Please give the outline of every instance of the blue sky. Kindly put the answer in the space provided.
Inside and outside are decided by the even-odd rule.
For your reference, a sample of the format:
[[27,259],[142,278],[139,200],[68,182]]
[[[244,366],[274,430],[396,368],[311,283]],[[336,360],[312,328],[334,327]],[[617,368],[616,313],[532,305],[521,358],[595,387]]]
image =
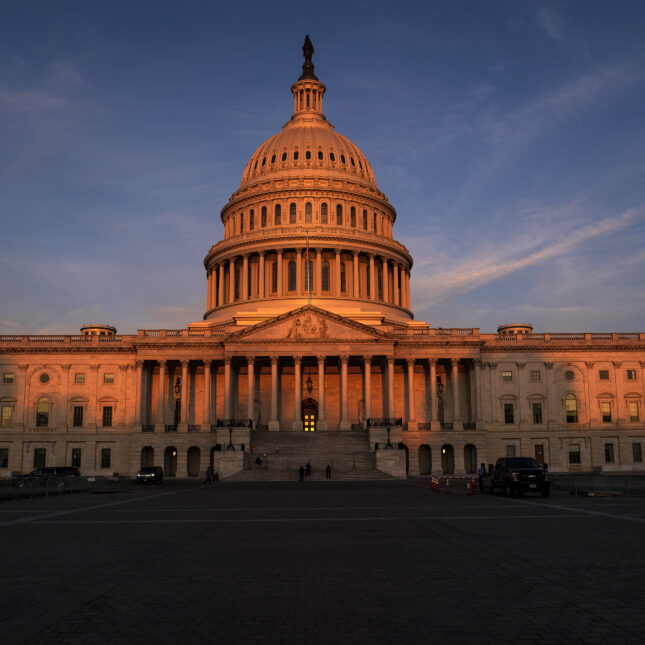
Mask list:
[[324,109],[329,120],[364,151],[398,215],[393,233],[413,254],[412,301],[416,317],[437,326],[476,327],[493,332],[500,322],[531,321],[537,331],[645,331],[645,2],[478,2],[260,2],[96,0],[57,1],[3,0],[0,27],[0,261],[0,333],[75,333],[82,322],[109,321],[125,334],[144,327],[181,327],[202,317],[205,306],[204,254],[223,235],[219,212],[238,185],[246,161],[261,142],[279,130],[292,114],[291,84],[300,73],[302,39],[309,32],[315,47],[316,74],[327,86]]

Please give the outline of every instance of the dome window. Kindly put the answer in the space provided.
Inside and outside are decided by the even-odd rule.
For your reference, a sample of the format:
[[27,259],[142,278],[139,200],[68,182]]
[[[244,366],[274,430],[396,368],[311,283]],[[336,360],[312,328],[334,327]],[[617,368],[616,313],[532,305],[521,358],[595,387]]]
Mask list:
[[335,162],[335,154],[332,152],[329,153],[331,163],[332,162]]
[[376,213],[373,213],[373,232],[376,233],[377,231],[377,218]]
[[322,151],[318,151],[318,160],[322,161],[323,159],[323,153]]
[[293,157],[294,161],[297,161],[299,157],[299,153],[298,151],[294,151]]
[[321,290],[327,293],[330,289],[330,267],[328,261],[323,261],[321,268]]
[[343,224],[343,210],[342,205],[338,204],[336,208],[336,222],[337,226],[342,226]]
[[258,162],[257,158],[256,160],[253,168],[253,170],[257,169]]
[[344,262],[342,262],[341,264],[340,281],[341,285],[340,283],[341,292],[344,293],[347,291],[346,270],[346,266]]
[[291,202],[289,212],[289,223],[292,224],[296,224],[296,204]]
[[346,164],[346,159],[344,154],[341,154],[340,159],[341,157],[341,162],[344,164]]
[[271,164],[274,164],[276,160],[276,156],[274,153],[271,158]]
[[361,170],[363,170],[363,167],[361,162],[359,158],[359,160],[358,163]]
[[366,230],[367,230],[368,226],[368,217],[367,210],[363,210],[362,216],[363,220],[363,229]]
[[350,210],[350,222],[352,227],[356,227],[356,209],[353,205]]
[[266,206],[263,206],[261,210],[261,226],[262,228],[266,227],[267,223],[267,210]]
[[251,209],[249,215],[249,229],[250,231],[254,230],[255,226],[254,209]]
[[311,202],[307,202],[305,205],[305,223],[311,223],[312,221],[312,206]]
[[281,161],[284,162],[287,160],[287,153],[285,152],[284,151],[281,157]]
[[353,157],[350,157],[350,161],[352,166],[355,167],[355,161]]
[[323,224],[327,224],[328,222],[328,204],[326,203],[322,203],[321,206],[321,223]]
[[288,291],[292,292],[296,291],[296,263],[294,260],[290,260],[288,264]]
[[306,160],[310,160],[311,158],[311,152],[312,151],[308,150],[305,152],[305,156]]
[[272,265],[271,276],[271,287],[272,293],[277,293],[278,281],[277,261],[274,261]]
[[242,213],[240,213],[240,233],[243,233],[244,231],[244,214]]
[[280,204],[276,204],[274,214],[274,225],[276,226],[280,226],[281,224],[281,208]]
[[264,167],[266,164],[266,157],[263,157],[261,166]]

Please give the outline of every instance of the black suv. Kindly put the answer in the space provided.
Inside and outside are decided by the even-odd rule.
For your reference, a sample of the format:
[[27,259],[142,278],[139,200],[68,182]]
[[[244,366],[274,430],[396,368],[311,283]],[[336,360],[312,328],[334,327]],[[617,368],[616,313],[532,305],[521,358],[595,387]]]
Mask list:
[[486,482],[489,493],[501,489],[507,496],[522,495],[527,492],[539,492],[545,499],[550,493],[550,482],[547,477],[546,467],[541,467],[532,457],[508,457],[498,459],[491,473],[490,481]]
[[138,472],[136,476],[136,483],[150,483],[161,484],[163,481],[163,469],[159,466],[143,466]]

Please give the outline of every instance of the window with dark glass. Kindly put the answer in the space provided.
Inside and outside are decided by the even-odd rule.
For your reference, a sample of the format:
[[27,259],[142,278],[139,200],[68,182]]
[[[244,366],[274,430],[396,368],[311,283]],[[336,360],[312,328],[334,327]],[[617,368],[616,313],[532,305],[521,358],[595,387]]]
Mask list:
[[607,401],[601,402],[601,408],[602,420],[605,424],[611,422],[611,403]]
[[13,383],[14,381],[14,374],[12,373],[4,373],[3,378],[3,383],[8,384]]
[[277,293],[278,277],[278,271],[277,262],[274,262],[272,266],[271,279],[271,288],[273,293]]
[[339,227],[343,225],[343,212],[342,205],[338,204],[336,208],[336,223]]
[[38,398],[37,406],[36,425],[40,427],[44,427],[48,426],[50,406],[49,400],[44,397]]
[[532,403],[533,421],[534,424],[543,424],[542,417],[542,404],[538,402]]
[[609,380],[609,370],[599,370],[599,380]]
[[271,158],[271,164],[275,163],[276,159],[276,155],[274,153]]
[[296,263],[293,259],[288,262],[288,291],[296,291]]
[[508,458],[512,458],[516,456],[516,450],[515,445],[511,444],[507,444],[505,448],[506,457]]
[[263,206],[261,212],[261,227],[266,227],[267,223],[267,210],[266,206]]
[[310,202],[306,202],[305,207],[305,223],[311,223],[312,221],[312,205]]
[[341,262],[340,284],[341,292],[346,292],[346,266],[344,262]]
[[332,152],[329,153],[331,163],[332,162],[335,162],[335,154]]
[[639,422],[639,401],[629,401],[628,405],[630,422]]
[[568,448],[569,464],[580,464],[581,460],[580,445],[576,443],[577,444],[569,444]]
[[8,463],[9,449],[7,448],[0,448],[0,468],[8,468]]
[[377,231],[376,213],[373,213],[373,232],[376,233]]
[[266,162],[266,158],[265,156],[262,160],[262,164],[260,165],[265,166]]
[[566,423],[578,423],[578,405],[576,396],[573,394],[567,394],[565,398]]
[[33,464],[34,468],[44,468],[46,465],[46,456],[47,452],[45,448],[35,448],[33,455]]
[[287,160],[287,154],[288,153],[284,152],[281,157],[281,161],[284,162]]
[[513,403],[504,403],[503,407],[504,411],[504,424],[514,424],[514,407]]
[[311,152],[312,151],[308,150],[305,152],[305,156],[306,160],[310,160],[311,158]]
[[533,382],[540,382],[541,380],[541,374],[540,370],[531,370],[530,373],[530,381]]
[[636,380],[636,370],[634,369],[627,369],[626,372],[626,379],[629,380]]
[[605,443],[604,445],[605,461],[607,463],[614,463],[614,445],[611,443]]
[[102,427],[112,427],[113,410],[112,406],[104,406],[102,416],[103,416],[102,421]]
[[249,266],[249,270],[247,272],[247,292],[246,292],[251,298],[252,290],[252,272]]
[[356,209],[353,205],[350,210],[350,224],[352,227],[356,227]]
[[633,463],[642,463],[643,460],[642,455],[642,447],[641,443],[636,442],[632,443],[632,447]]
[[276,203],[274,211],[274,225],[277,226],[281,225],[281,205]]
[[257,158],[254,164],[253,169],[253,170],[257,169],[258,161],[258,160]]
[[236,267],[234,271],[234,296],[235,300],[239,300],[240,296],[241,277],[241,273],[240,269]]
[[353,167],[355,167],[355,161],[353,157],[350,157],[350,162]]
[[363,210],[362,216],[363,220],[363,229],[366,230],[367,230],[368,226],[368,217],[367,210]]
[[84,408],[81,406],[74,406],[73,411],[73,426],[78,427],[83,427],[83,416]]
[[344,165],[346,163],[346,159],[344,154],[342,154],[340,155],[341,161]]
[[296,160],[298,160],[299,156],[299,152],[298,151],[294,151],[293,155],[293,159]]
[[508,382],[512,381],[512,371],[511,371],[506,370],[502,371],[502,381]]
[[328,261],[323,261],[321,268],[321,287],[322,291],[330,291],[330,267]]
[[12,407],[9,405],[2,405],[1,408],[1,415],[0,419],[1,427],[6,428],[11,427],[12,423]]
[[254,209],[251,209],[249,215],[249,229],[250,231],[254,230],[255,226]]
[[71,466],[77,468],[81,468],[81,457],[82,453],[80,448],[72,448],[71,453]]
[[318,159],[322,161],[323,159],[323,153],[322,151],[318,151]]
[[328,204],[323,202],[322,204],[321,202],[321,223],[323,224],[327,224],[328,222]]
[[86,382],[86,378],[84,373],[76,373],[75,376],[74,382],[77,384],[83,384]]
[[295,203],[291,203],[289,209],[289,223],[291,224],[295,224],[296,222],[296,205]]
[[383,297],[383,276],[382,267],[379,266],[377,269],[377,297],[380,299],[384,298]]
[[368,263],[366,266],[366,297],[370,298],[371,288],[371,283],[370,266]]
[[107,371],[104,375],[103,382],[107,384],[110,384],[115,382],[115,377],[114,373],[107,373]]
[[105,469],[111,467],[111,449],[107,448],[101,448],[101,456],[100,460],[101,468]]

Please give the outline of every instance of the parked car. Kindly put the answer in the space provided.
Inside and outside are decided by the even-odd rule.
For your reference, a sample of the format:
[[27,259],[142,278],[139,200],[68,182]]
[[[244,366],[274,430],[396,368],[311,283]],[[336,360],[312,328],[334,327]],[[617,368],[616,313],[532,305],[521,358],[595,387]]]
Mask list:
[[143,466],[138,472],[136,476],[136,483],[150,483],[161,484],[163,481],[163,469],[159,466]]
[[527,492],[539,493],[546,498],[550,493],[550,483],[548,479],[546,465],[540,466],[532,457],[509,457],[498,459],[493,469],[483,479],[484,490],[489,493],[502,490],[507,496],[522,495]]
[[18,477],[25,478],[58,477],[80,477],[81,475],[80,470],[75,467],[42,467],[34,470],[27,474],[18,475]]

